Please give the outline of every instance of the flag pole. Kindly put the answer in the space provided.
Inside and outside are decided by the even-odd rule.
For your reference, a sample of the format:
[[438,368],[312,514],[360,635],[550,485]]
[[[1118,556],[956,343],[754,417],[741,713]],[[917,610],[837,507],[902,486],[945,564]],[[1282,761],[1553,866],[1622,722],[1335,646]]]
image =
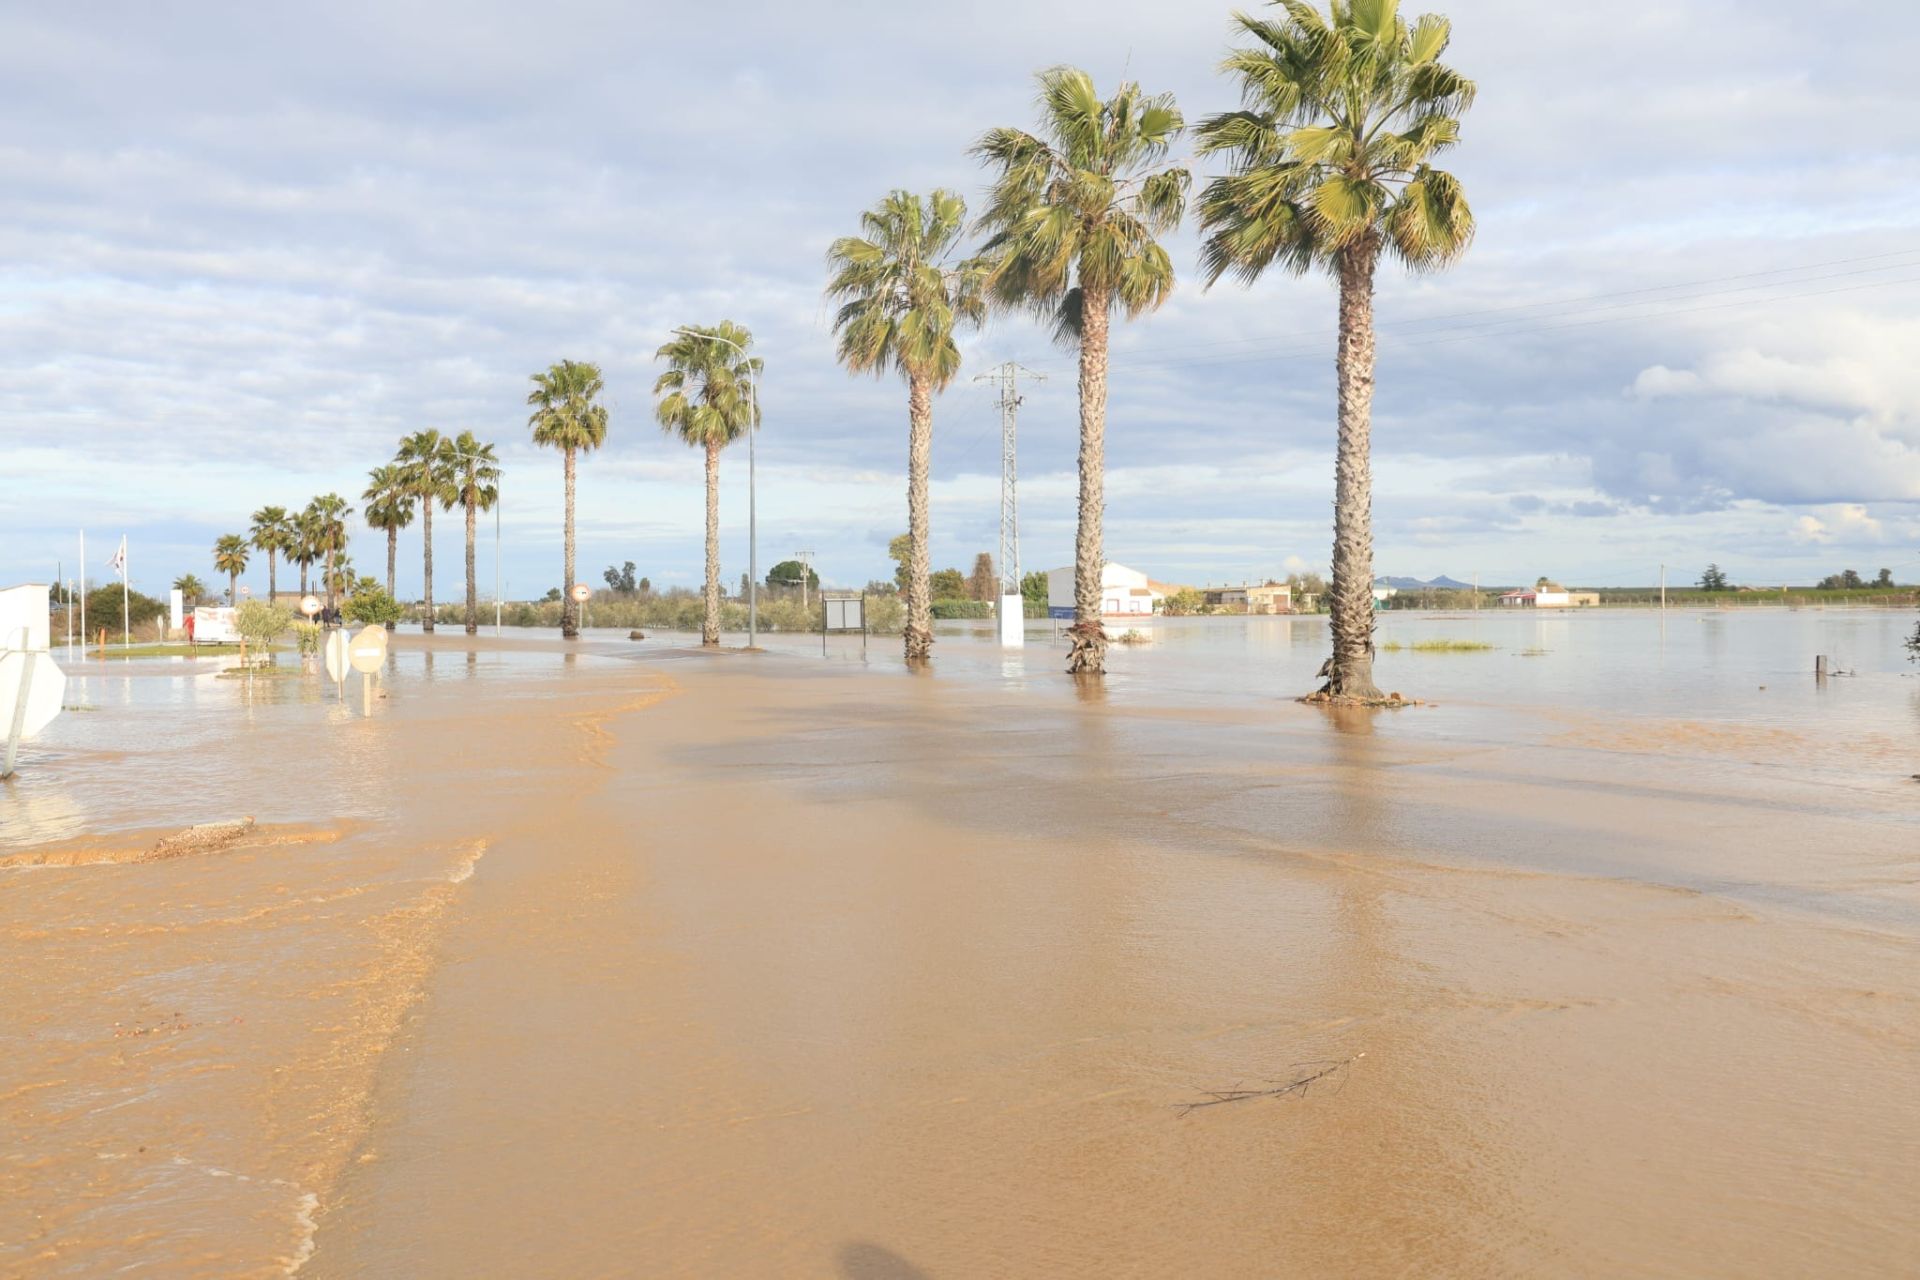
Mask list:
[[81,570],[80,579],[81,594],[80,617],[80,633],[83,647],[86,641],[86,571],[85,537],[83,528],[80,532],[80,566]]
[[120,550],[120,571],[123,583],[123,647],[131,648],[130,627],[129,583],[130,575],[127,559],[127,540],[124,533]]

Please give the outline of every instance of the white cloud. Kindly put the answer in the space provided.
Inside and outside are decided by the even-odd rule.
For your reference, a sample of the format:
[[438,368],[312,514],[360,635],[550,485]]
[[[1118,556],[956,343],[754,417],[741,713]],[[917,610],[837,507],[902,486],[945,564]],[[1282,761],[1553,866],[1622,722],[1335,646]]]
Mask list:
[[[613,440],[582,472],[582,563],[644,558],[656,580],[699,570],[698,466],[650,422],[651,351],[670,324],[730,315],[752,325],[768,361],[767,430],[760,443],[762,550],[816,546],[829,576],[855,582],[886,573],[885,540],[903,521],[904,393],[896,382],[850,381],[833,365],[820,293],[822,249],[888,187],[950,185],[977,201],[983,178],[963,150],[985,125],[1029,120],[1032,70],[1064,58],[1178,93],[1191,118],[1233,103],[1215,72],[1229,9],[1111,0],[934,7],[748,3],[716,46],[705,13],[572,0],[548,5],[345,2],[292,15],[284,8],[20,7],[0,12],[0,581],[62,553],[78,518],[127,523],[187,569],[256,505],[357,490],[403,429],[470,426],[504,446],[508,577],[545,586],[558,570],[559,465],[525,443],[525,375],[561,355],[602,360],[615,408]],[[1532,573],[1532,559],[1633,574],[1671,554],[1726,559],[1729,545],[1794,564],[1823,543],[1875,537],[1837,512],[1870,503],[1889,538],[1920,491],[1920,342],[1912,255],[1866,259],[1912,247],[1920,120],[1903,102],[1914,27],[1876,11],[1875,40],[1833,41],[1827,15],[1784,0],[1689,0],[1632,10],[1456,0],[1454,58],[1482,87],[1454,163],[1476,204],[1480,237],[1455,270],[1416,278],[1384,270],[1375,444],[1382,571]],[[1172,243],[1184,282],[1162,313],[1117,327],[1110,412],[1108,541],[1117,556],[1198,581],[1249,565],[1323,562],[1331,475],[1333,291],[1324,277],[1198,289],[1190,229]],[[1074,363],[1025,318],[1006,318],[967,343],[968,370],[936,407],[936,558],[961,564],[994,540],[998,435],[989,396],[966,378],[1005,357],[1045,370],[1021,415],[1023,513],[1034,562],[1064,556],[1074,519]],[[724,486],[727,568],[744,563],[744,458],[728,458]],[[551,30],[592,31],[588,64]],[[857,8],[859,40],[817,38]]]

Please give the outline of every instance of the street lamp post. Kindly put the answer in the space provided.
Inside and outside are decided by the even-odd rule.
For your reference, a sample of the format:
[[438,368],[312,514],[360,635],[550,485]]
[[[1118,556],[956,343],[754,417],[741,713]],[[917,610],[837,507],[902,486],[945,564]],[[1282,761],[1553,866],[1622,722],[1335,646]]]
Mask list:
[[[750,420],[748,426],[749,452],[749,516],[750,538],[749,599],[749,648],[757,647],[757,525],[756,470],[754,441],[758,421],[757,378],[749,378],[747,385],[750,405]],[[738,343],[717,334],[698,331],[685,326],[679,326],[671,330],[678,334],[721,342],[737,351],[743,360],[748,358],[745,349]]]
[[502,469],[499,465],[498,459],[451,451],[448,456],[461,460],[482,461],[492,464],[496,471],[494,486],[496,491],[494,503],[496,522],[495,569],[496,585],[496,637],[500,637],[502,628],[501,545]]

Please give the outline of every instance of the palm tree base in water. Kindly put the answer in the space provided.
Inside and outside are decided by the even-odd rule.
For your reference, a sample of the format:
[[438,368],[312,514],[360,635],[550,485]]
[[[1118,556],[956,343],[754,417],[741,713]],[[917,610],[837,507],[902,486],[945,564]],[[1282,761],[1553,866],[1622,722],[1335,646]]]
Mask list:
[[1068,631],[1069,642],[1068,673],[1078,675],[1104,675],[1104,662],[1108,641],[1101,620],[1094,619],[1087,622],[1077,622]]
[[930,631],[910,625],[904,630],[904,647],[906,660],[910,663],[926,662],[930,660],[933,643],[933,637]]

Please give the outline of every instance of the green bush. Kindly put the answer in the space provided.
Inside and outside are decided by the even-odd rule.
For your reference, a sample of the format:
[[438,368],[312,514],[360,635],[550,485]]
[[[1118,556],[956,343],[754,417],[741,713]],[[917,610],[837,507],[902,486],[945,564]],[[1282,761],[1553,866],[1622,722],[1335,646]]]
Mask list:
[[932,617],[937,620],[962,619],[990,619],[997,615],[995,602],[960,599],[936,599],[930,605]]
[[293,621],[290,628],[294,635],[299,653],[303,655],[317,654],[320,648],[322,628],[318,623],[302,619]]
[[392,626],[405,618],[407,609],[378,587],[362,589],[349,599],[343,612],[347,620],[364,625]]
[[250,600],[241,604],[235,612],[234,627],[244,639],[263,648],[289,629],[294,619],[290,609],[263,601]]

